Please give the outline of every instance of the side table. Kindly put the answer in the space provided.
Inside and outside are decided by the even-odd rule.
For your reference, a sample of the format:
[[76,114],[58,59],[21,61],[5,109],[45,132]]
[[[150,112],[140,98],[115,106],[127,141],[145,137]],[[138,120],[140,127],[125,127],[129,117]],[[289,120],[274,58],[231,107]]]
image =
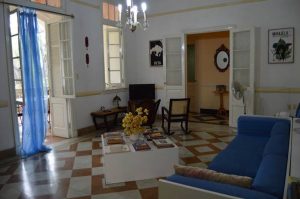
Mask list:
[[107,116],[114,116],[113,125],[116,125],[119,113],[126,113],[127,111],[127,107],[118,107],[116,108],[115,108],[104,110],[93,112],[92,111],[91,115],[93,119],[93,122],[97,130],[101,128],[101,126],[98,122],[97,124],[97,118],[103,118],[104,122],[104,128],[106,128],[106,131],[109,131],[110,127],[111,127],[108,122],[107,118],[109,117]]
[[218,115],[226,115],[227,113],[226,109],[224,107],[224,101],[223,99],[224,95],[228,94],[228,91],[225,91],[221,90],[223,91],[214,91],[214,93],[220,96],[220,105],[218,111]]

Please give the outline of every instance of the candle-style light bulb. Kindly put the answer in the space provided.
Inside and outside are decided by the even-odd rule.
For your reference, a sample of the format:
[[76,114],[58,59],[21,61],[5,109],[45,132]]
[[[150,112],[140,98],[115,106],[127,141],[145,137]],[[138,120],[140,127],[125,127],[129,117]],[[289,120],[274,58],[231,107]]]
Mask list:
[[121,14],[122,10],[122,4],[118,4],[118,10]]
[[136,5],[135,4],[132,8],[134,23],[137,23],[137,16],[138,10]]
[[147,9],[147,5],[144,1],[141,5],[142,10],[144,13]]
[[125,1],[127,2],[127,7],[131,7],[132,5],[132,1],[130,0]]

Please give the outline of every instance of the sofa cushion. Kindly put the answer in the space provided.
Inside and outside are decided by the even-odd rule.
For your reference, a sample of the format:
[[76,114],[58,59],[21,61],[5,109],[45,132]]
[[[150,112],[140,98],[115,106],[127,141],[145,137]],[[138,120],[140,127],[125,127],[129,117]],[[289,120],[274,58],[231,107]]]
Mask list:
[[250,188],[252,184],[252,178],[245,176],[230,175],[203,168],[188,166],[174,165],[175,172],[176,174],[185,176],[190,177],[199,178],[205,180],[223,183],[234,185],[242,187]]
[[225,149],[225,150],[219,153],[210,164],[208,168],[216,171],[229,174],[233,174],[243,176],[248,176],[254,178],[261,162],[262,158],[262,154],[254,153],[250,150],[249,151],[243,150],[245,151],[239,150]]
[[286,172],[287,158],[287,157],[280,156],[276,155],[268,155],[263,158],[263,159],[261,164],[258,170],[252,186],[252,188],[259,191],[268,193],[278,197],[278,198],[282,198],[284,189]]
[[208,190],[225,194],[243,198],[248,199],[276,199],[276,197],[272,196],[272,195],[253,190],[236,186],[227,184],[220,183],[194,178],[183,176],[177,175],[173,175],[169,177],[168,176],[167,180],[177,183],[183,184],[185,185],[194,187]]
[[288,135],[280,134],[276,134],[271,136],[265,147],[263,155],[265,155],[264,156],[273,154],[274,155],[280,155],[286,157],[288,156],[289,144],[289,137]]
[[274,135],[289,135],[290,129],[290,123],[287,119],[286,121],[282,121],[278,122],[275,124],[274,125],[271,131],[271,135],[273,136]]
[[244,135],[237,135],[233,141],[228,145],[226,149],[221,152],[217,155],[209,166],[209,169],[215,170],[219,172],[244,176],[255,177],[257,171],[261,161],[263,152],[266,144],[269,138],[265,137]]
[[226,149],[229,149],[239,151],[242,153],[244,151],[250,151],[253,153],[258,154],[262,154],[264,150],[266,144],[269,139],[268,137],[258,137],[246,135],[237,135],[227,147]]

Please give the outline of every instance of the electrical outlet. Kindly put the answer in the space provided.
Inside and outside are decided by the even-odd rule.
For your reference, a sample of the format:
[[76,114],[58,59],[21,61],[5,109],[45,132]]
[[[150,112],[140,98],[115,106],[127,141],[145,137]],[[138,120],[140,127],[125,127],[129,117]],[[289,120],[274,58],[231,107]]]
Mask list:
[[292,104],[288,104],[288,109],[289,111],[292,110]]

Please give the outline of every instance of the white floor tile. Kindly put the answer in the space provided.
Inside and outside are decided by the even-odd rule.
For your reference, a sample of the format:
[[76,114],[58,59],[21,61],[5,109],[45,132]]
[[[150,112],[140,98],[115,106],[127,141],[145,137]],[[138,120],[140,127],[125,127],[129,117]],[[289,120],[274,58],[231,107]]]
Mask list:
[[198,152],[202,153],[209,152],[215,151],[214,150],[207,146],[202,146],[201,147],[197,147],[195,148]]
[[73,169],[77,169],[90,168],[92,167],[92,156],[77,156],[76,158],[75,156],[74,166],[73,164]]
[[84,196],[91,195],[91,176],[86,176],[82,177],[75,177],[71,178],[69,188],[67,195],[68,198],[79,197]]
[[3,199],[8,199],[19,198],[20,195],[22,190],[22,186],[21,183],[10,183],[12,184],[7,184],[3,186],[3,187],[0,191],[0,198]]
[[197,157],[203,162],[210,162],[214,159],[217,154],[214,154],[210,155],[203,155]]
[[228,144],[227,144],[223,142],[218,142],[220,143],[213,143],[211,144],[218,148],[222,150],[226,148]]
[[56,193],[58,188],[58,184],[52,183],[50,184],[41,185],[37,185],[33,187],[31,188],[33,189],[23,189],[25,190],[24,193],[30,197],[45,195],[52,195]]
[[74,157],[76,154],[76,152],[72,151],[70,152],[63,152],[55,153],[55,157],[58,158],[65,158]]
[[180,143],[184,146],[189,146],[202,145],[210,143],[209,142],[205,140],[194,140],[192,141],[181,141]]
[[142,189],[156,187],[158,186],[158,182],[157,179],[149,179],[145,180],[141,180],[137,181],[136,182],[138,189]]
[[104,173],[103,168],[104,167],[95,167],[93,168],[92,169],[92,174],[93,176],[98,175],[102,175]]
[[92,148],[92,142],[80,142],[79,144],[78,142],[77,151],[82,151],[91,150]]
[[139,191],[137,190],[132,190],[130,191],[126,191],[122,192],[112,193],[96,195],[92,196],[92,199],[141,199],[141,196]]
[[194,154],[184,147],[179,147],[179,157],[183,158],[188,157],[193,157],[194,155]]

